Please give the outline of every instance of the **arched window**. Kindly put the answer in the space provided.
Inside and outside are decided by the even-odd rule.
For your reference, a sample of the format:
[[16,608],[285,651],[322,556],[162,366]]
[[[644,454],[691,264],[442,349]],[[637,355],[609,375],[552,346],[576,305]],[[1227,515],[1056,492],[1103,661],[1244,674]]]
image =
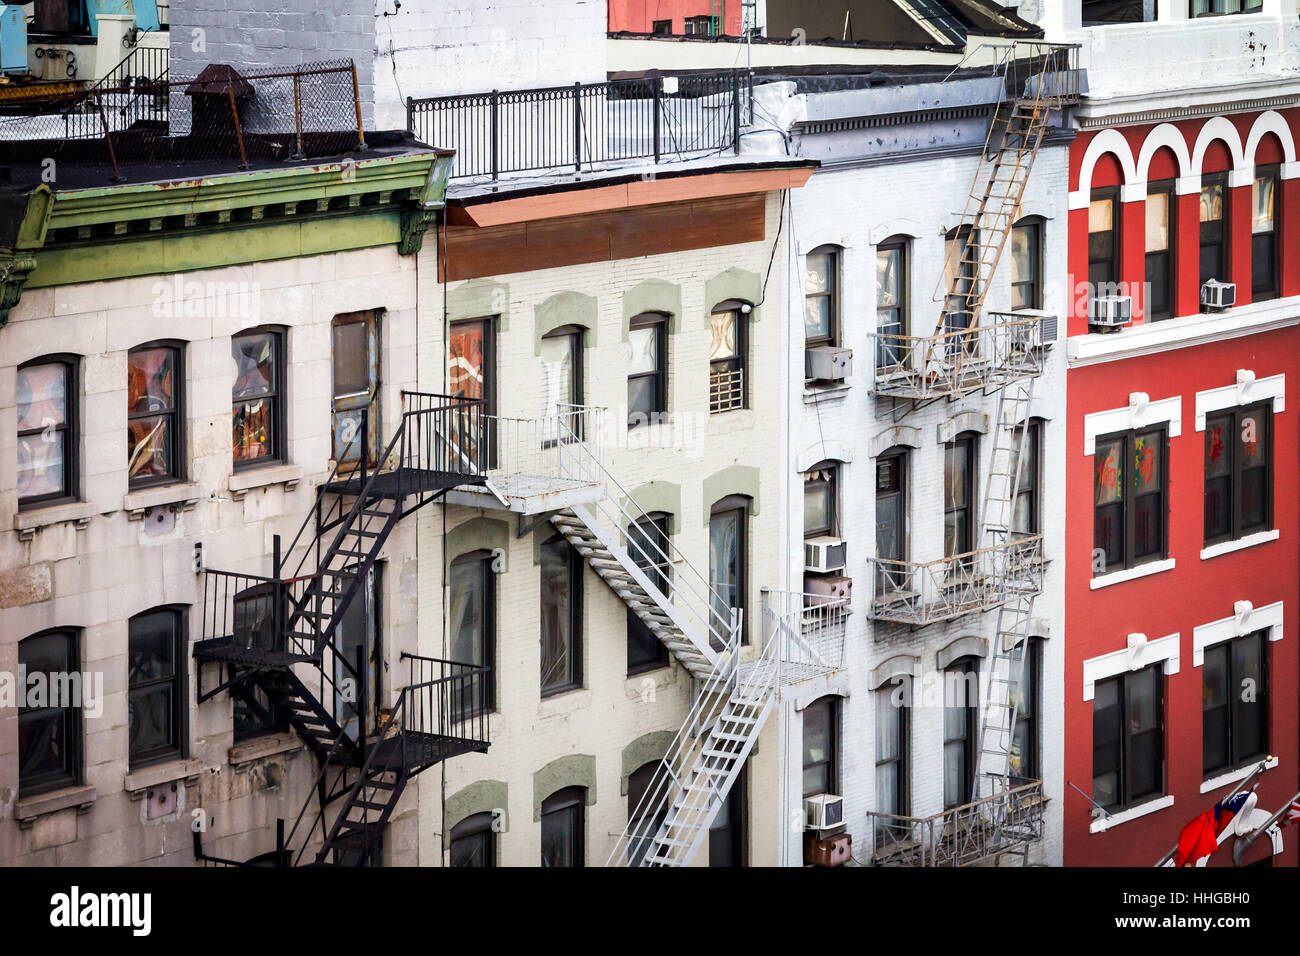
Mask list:
[[710,413],[719,413],[747,407],[746,363],[749,315],[752,310],[751,305],[730,299],[715,306],[710,315],[711,336],[709,361]]
[[630,866],[638,866],[651,847],[653,839],[658,832],[667,814],[669,789],[661,761],[656,760],[644,764],[628,777],[628,813],[630,844],[628,851]]
[[720,499],[710,510],[709,541],[709,581],[712,597],[711,623],[715,631],[724,632],[729,625],[733,607],[742,613],[742,643],[747,643],[750,632],[747,609],[748,576],[747,571],[747,524],[749,499],[738,495]]
[[[1041,472],[1043,424],[1041,419],[1030,419],[1026,425],[1021,425],[1015,430],[1011,453],[1011,462],[1020,461],[1020,468],[1016,488],[1016,499],[1013,510],[1013,535],[1027,536],[1041,533]],[[1029,440],[1022,453],[1020,447],[1027,435]]]
[[541,413],[544,418],[565,414],[569,406],[583,405],[583,329],[575,325],[565,325],[548,332],[540,341],[541,371]]
[[495,817],[492,812],[481,812],[467,817],[453,827],[449,841],[450,866],[454,867],[475,868],[492,868],[496,866],[497,835],[493,825]]
[[976,524],[977,519],[975,501],[977,435],[973,432],[963,432],[944,447],[944,554],[948,559],[964,556],[975,550]]
[[836,696],[826,696],[805,707],[802,713],[803,765],[803,778],[802,789],[804,798],[826,793],[840,795],[839,754],[840,724],[840,698]]
[[819,370],[814,365],[813,350],[840,345],[841,330],[841,248],[827,245],[816,249],[805,257],[805,378],[811,380],[819,377]]
[[908,453],[905,448],[892,448],[880,455],[876,462],[875,502],[876,506],[876,594],[879,599],[908,589],[910,575],[906,564],[908,555],[907,488],[907,473]]
[[968,655],[952,663],[944,672],[944,807],[948,809],[969,803],[973,798],[976,767],[976,740],[978,728],[979,674],[979,659]]
[[877,245],[877,274],[876,286],[877,308],[876,332],[877,338],[877,369],[890,370],[905,366],[910,353],[905,336],[909,335],[908,256],[910,240],[904,236],[894,236]]
[[456,683],[453,687],[453,711],[457,720],[493,710],[494,702],[492,666],[494,662],[496,605],[496,575],[492,568],[493,558],[491,551],[479,550],[458,557],[451,562],[448,573],[450,601],[450,633],[449,654],[452,661],[489,668],[469,681]]
[[[643,516],[628,527],[628,554],[636,564],[665,596],[671,598],[670,516],[662,512],[653,512]],[[629,675],[660,668],[669,664],[668,648],[630,607],[627,612],[627,671]]]
[[628,336],[628,428],[654,423],[667,412],[668,396],[668,316],[658,313],[645,313],[630,319]]
[[556,792],[541,803],[541,866],[546,867],[585,867],[585,819],[586,787],[574,786]]
[[17,487],[20,509],[43,506],[75,499],[77,495],[77,465],[79,450],[77,409],[78,387],[77,376],[78,360],[76,356],[65,355],[40,358],[19,366],[16,380],[17,432]]

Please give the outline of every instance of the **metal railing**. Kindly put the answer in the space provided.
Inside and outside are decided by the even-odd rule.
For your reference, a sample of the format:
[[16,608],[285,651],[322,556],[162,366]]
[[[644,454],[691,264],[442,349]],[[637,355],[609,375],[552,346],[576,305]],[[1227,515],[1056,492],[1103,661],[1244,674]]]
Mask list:
[[723,370],[711,369],[709,381],[709,412],[713,414],[744,408],[744,368],[732,370]]
[[682,159],[739,149],[742,114],[746,113],[752,78],[746,71],[732,71],[649,78],[513,91],[500,91],[407,100],[407,127],[421,142],[455,150],[451,178],[489,176],[494,180],[506,173],[543,170],[590,169],[600,165],[653,157],[655,164],[667,157]]
[[918,400],[960,396],[976,390],[1003,387],[1017,380],[1041,375],[1044,367],[1040,332],[1043,316],[989,311],[986,323],[975,327],[950,329],[928,336],[913,336],[891,333],[876,333],[876,364],[873,390],[877,395]]
[[1018,786],[927,817],[915,817],[871,811],[867,813],[872,862],[878,866],[951,867],[979,865],[1007,852],[1019,852],[1042,838],[1046,803],[1040,781],[1029,781]]
[[1037,594],[1042,590],[1042,536],[1035,534],[1019,536],[996,545],[936,560],[921,562],[872,558],[874,591],[871,612],[872,619],[919,627],[993,609],[1025,592]]

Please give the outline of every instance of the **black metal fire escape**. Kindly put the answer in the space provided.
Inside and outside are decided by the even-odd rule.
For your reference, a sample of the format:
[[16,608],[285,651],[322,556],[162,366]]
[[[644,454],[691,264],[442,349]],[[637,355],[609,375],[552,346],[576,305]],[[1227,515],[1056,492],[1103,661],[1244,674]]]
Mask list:
[[[226,690],[257,712],[278,714],[301,736],[319,764],[314,789],[286,837],[281,820],[275,850],[247,863],[255,865],[367,865],[410,778],[449,757],[488,749],[488,716],[481,704],[489,675],[484,667],[404,654],[408,677],[393,703],[373,718],[366,661],[361,652],[351,661],[337,648],[340,627],[350,606],[362,596],[367,576],[399,520],[458,487],[485,483],[482,402],[468,399],[403,391],[402,422],[385,450],[373,458],[366,451],[369,417],[363,410],[359,430],[318,492],[315,505],[287,550],[275,539],[272,576],[205,570],[203,635],[193,650],[199,666],[199,704]],[[219,666],[222,679],[206,690],[201,681],[204,664]],[[196,834],[196,857],[209,863],[247,864],[206,855]],[[296,554],[300,560],[290,573],[285,570]]]

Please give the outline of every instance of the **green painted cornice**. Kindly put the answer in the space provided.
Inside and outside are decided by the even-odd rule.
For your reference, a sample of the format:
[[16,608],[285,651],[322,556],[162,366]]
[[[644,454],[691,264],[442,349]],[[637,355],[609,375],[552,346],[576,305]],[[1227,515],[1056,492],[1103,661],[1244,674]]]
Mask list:
[[51,190],[43,183],[28,194],[24,213],[15,232],[15,238],[11,247],[0,249],[0,329],[7,323],[10,312],[18,303],[22,290],[36,267],[34,252],[44,243],[53,202]]

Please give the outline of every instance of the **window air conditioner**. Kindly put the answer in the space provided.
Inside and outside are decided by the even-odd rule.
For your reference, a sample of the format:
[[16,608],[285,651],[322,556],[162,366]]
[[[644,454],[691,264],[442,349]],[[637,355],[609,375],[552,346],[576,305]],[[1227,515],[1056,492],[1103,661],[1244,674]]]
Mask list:
[[1203,311],[1222,311],[1233,307],[1235,303],[1236,288],[1235,283],[1226,283],[1211,279],[1206,282],[1201,286],[1200,297],[1200,303]]
[[812,380],[833,382],[845,380],[852,373],[852,350],[830,346],[817,346],[806,349],[805,377]]
[[805,539],[805,571],[812,573],[829,573],[843,570],[846,566],[846,544],[842,539],[826,536]]
[[843,802],[843,797],[825,793],[804,799],[806,829],[815,830],[824,830],[840,826],[844,823]]
[[1024,350],[1057,344],[1057,316],[1034,310],[1014,313],[1015,317],[1022,320],[1037,319],[1033,322],[1024,321],[1011,327],[1013,345],[1016,348]]
[[1129,324],[1132,318],[1132,301],[1130,296],[1096,296],[1091,299],[1089,321],[1091,326],[1104,330],[1117,330]]

